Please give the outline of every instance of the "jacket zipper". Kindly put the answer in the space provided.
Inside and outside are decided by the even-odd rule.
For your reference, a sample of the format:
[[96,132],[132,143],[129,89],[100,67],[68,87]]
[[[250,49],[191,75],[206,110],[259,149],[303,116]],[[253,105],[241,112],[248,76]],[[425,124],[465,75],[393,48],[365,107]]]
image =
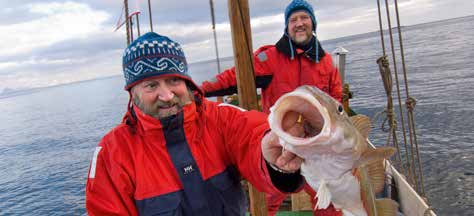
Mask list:
[[301,55],[298,55],[297,58],[298,58],[299,70],[299,75],[298,73],[299,79],[298,86],[301,86],[302,80],[302,70],[301,59]]

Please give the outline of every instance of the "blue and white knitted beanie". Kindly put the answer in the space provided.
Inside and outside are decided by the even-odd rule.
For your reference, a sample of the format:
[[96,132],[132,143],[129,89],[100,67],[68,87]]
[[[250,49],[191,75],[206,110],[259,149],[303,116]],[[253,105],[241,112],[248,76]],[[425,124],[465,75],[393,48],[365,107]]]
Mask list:
[[190,84],[192,89],[201,91],[194,82],[188,73],[188,67],[184,53],[179,43],[175,42],[167,37],[153,32],[148,32],[135,40],[125,49],[123,57],[123,71],[126,83],[125,90],[129,90],[136,84],[145,79],[152,77],[167,75],[174,75],[186,80]]
[[315,32],[316,31],[317,23],[312,6],[306,1],[304,0],[294,0],[286,7],[285,12],[285,33],[286,31],[288,26],[289,20],[288,20],[290,16],[292,13],[297,11],[302,10],[306,11],[310,16],[312,21],[313,27],[313,29],[311,29]]

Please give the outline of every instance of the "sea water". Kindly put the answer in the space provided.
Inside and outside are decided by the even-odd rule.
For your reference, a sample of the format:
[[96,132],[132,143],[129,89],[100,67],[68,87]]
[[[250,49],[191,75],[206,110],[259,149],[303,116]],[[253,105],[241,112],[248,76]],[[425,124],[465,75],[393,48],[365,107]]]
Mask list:
[[[12,95],[3,95],[0,100],[0,215],[85,215],[84,196],[86,178],[93,151],[102,136],[121,121],[128,101],[128,95],[123,89],[123,78],[119,76],[23,92]],[[438,215],[474,215],[474,131],[474,29],[474,16],[470,16],[402,28],[409,92],[417,101],[415,112],[416,129],[423,169],[425,190],[430,203]],[[341,45],[351,52],[347,55],[346,79],[355,95],[350,104],[357,112],[373,117],[384,110],[386,103],[385,92],[375,60],[382,55],[379,33],[375,32],[321,42],[322,46],[329,52]],[[216,61],[190,64],[190,71],[198,84],[216,74]],[[381,130],[383,115],[374,124],[374,128],[370,135],[372,141],[378,145],[384,145],[388,135]],[[401,96],[406,95],[401,66],[397,61]],[[224,69],[233,65],[232,58],[224,58],[222,64]],[[396,97],[397,91],[395,86],[392,94]],[[398,113],[397,99],[394,110]],[[386,43],[387,52],[391,46]],[[402,133],[398,132],[400,141]],[[390,42],[387,36],[384,41]],[[393,65],[392,57],[388,58]]]

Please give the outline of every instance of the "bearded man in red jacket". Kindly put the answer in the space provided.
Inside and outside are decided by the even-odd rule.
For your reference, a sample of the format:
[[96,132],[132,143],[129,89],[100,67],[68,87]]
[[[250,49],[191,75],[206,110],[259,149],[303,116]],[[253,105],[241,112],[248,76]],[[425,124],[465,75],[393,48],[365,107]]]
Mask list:
[[[333,65],[331,55],[324,51],[316,36],[316,20],[311,5],[303,0],[294,0],[288,6],[285,11],[285,21],[286,25],[284,34],[278,42],[274,45],[267,45],[259,48],[254,54],[254,67],[257,88],[262,88],[262,104],[263,112],[269,113],[269,109],[281,95],[292,91],[302,85],[313,85],[324,91],[339,101],[341,101],[342,95],[342,85],[340,76],[337,70]],[[236,93],[237,85],[235,71],[235,67],[224,71],[211,80],[203,82],[201,86],[205,93],[205,97],[230,95]]]
[[[245,215],[248,204],[240,183],[241,178],[246,179],[259,190],[268,193],[288,193],[300,190],[304,182],[299,172],[302,159],[287,151],[283,151],[278,141],[269,129],[266,114],[254,111],[246,111],[239,108],[206,100],[201,89],[197,86],[188,74],[186,60],[180,45],[167,37],[150,32],[138,38],[126,48],[123,58],[123,70],[126,83],[125,88],[130,94],[129,106],[122,122],[103,137],[94,153],[89,172],[86,188],[86,209],[90,215]],[[296,124],[296,117],[289,117],[288,123]]]
[[[256,87],[262,89],[262,108],[264,113],[269,113],[269,108],[276,102],[278,98],[284,94],[292,91],[302,85],[312,85],[317,87],[330,95],[338,101],[342,102],[342,83],[338,70],[333,65],[332,59],[329,53],[325,52],[316,36],[316,31],[317,23],[312,6],[304,0],[293,0],[287,7],[285,11],[285,27],[284,34],[278,42],[274,45],[267,45],[259,48],[254,54],[254,64]],[[205,97],[230,95],[236,93],[237,86],[235,68],[231,68],[220,73],[212,80],[203,82],[201,86],[205,93]],[[274,215],[285,198],[286,194],[267,194],[267,199],[270,215]],[[316,210],[314,215],[341,215],[331,205],[330,208],[325,210]],[[305,184],[305,190],[313,197],[316,195],[315,191]],[[314,207],[316,202],[313,198],[311,201]]]

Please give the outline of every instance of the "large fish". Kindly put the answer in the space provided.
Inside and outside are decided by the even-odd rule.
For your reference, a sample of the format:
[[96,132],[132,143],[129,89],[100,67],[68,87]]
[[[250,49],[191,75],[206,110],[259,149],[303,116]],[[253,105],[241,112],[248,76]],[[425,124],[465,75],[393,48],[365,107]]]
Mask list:
[[304,159],[301,169],[302,174],[310,186],[317,191],[318,200],[315,208],[324,209],[332,203],[336,209],[342,210],[344,215],[368,216],[391,215],[396,215],[398,206],[395,201],[388,199],[376,199],[374,195],[383,189],[385,173],[383,160],[389,157],[395,152],[395,148],[372,148],[368,143],[368,134],[370,130],[370,121],[368,117],[360,115],[350,117],[345,113],[341,104],[318,88],[310,86],[301,86],[294,91],[286,94],[279,98],[272,108],[268,118],[270,126],[274,134],[279,137],[284,149],[292,152]]

